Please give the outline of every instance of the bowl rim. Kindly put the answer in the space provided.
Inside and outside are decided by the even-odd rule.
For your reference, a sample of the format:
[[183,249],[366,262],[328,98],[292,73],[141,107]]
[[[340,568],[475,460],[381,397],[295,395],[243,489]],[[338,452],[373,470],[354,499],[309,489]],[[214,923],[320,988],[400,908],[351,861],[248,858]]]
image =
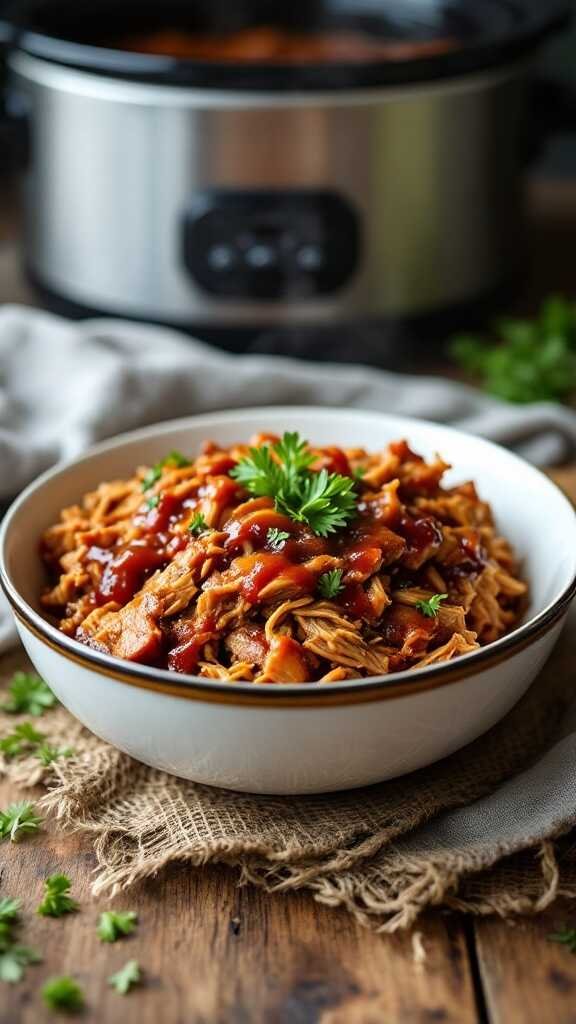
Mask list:
[[530,619],[499,639],[477,650],[449,661],[387,675],[334,683],[282,684],[273,685],[210,679],[129,662],[86,647],[61,632],[27,603],[9,574],[5,557],[7,542],[21,508],[47,484],[84,463],[132,443],[158,439],[177,430],[237,423],[271,415],[283,418],[302,415],[328,420],[336,417],[359,421],[368,418],[397,423],[409,433],[410,427],[429,428],[472,441],[507,458],[540,478],[547,491],[570,511],[576,532],[576,510],[560,488],[539,469],[506,448],[486,439],[444,424],[414,417],[382,413],[377,410],[340,409],[332,407],[273,405],[194,415],[158,423],[120,434],[92,446],[80,455],[58,463],[33,480],[11,504],[0,527],[0,583],[17,621],[43,643],[72,661],[123,683],[175,696],[222,703],[301,707],[346,703],[350,704],[402,697],[465,680],[512,657],[550,631],[563,616],[576,593],[576,566],[572,577],[555,598]]

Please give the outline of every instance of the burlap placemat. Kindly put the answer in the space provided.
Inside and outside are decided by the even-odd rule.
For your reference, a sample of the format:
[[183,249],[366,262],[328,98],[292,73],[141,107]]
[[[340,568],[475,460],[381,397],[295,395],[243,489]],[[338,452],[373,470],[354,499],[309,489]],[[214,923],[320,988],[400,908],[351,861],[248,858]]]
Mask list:
[[[0,770],[22,786],[47,785],[42,806],[59,816],[65,826],[90,835],[98,863],[94,892],[114,892],[155,874],[172,861],[186,861],[197,869],[211,861],[222,861],[238,867],[240,880],[276,891],[305,887],[323,904],[343,905],[361,922],[387,932],[411,925],[426,906],[441,905],[475,913],[530,913],[546,907],[558,894],[576,896],[576,861],[570,838],[561,839],[576,822],[576,759],[570,746],[576,735],[572,672],[576,640],[573,629],[566,631],[551,662],[523,700],[490,733],[444,761],[403,778],[357,791],[312,797],[257,797],[198,786],[141,765],[90,734],[60,706],[34,722],[55,745],[73,747],[75,754],[44,769],[34,757],[0,761]],[[22,717],[3,715],[0,720],[0,735],[6,735]],[[23,667],[24,655],[11,656],[4,668]]]

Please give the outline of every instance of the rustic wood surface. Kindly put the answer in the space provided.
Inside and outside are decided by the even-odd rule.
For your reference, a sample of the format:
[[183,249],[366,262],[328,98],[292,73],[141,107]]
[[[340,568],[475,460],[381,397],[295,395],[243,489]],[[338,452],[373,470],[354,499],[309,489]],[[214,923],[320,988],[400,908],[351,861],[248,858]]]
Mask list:
[[[429,913],[420,921],[415,935],[378,936],[360,927],[343,911],[320,907],[305,893],[271,897],[253,889],[237,888],[234,874],[225,868],[191,869],[181,865],[111,901],[91,898],[90,887],[95,861],[89,838],[65,834],[50,820],[41,834],[21,844],[0,844],[0,894],[20,897],[23,905],[22,941],[43,951],[44,963],[28,969],[25,981],[16,987],[0,983],[0,1024],[39,1024],[55,1018],[42,1007],[38,993],[46,977],[70,973],[84,986],[87,1007],[81,1019],[127,1024],[317,1024],[546,1024],[576,1024],[576,957],[546,938],[562,922],[576,923],[576,907],[558,904],[539,917],[511,924],[492,918],[473,921],[454,914]],[[573,290],[573,259],[567,258],[576,227],[576,186],[539,185],[533,195],[530,280],[526,290],[526,304],[550,290]],[[31,294],[19,274],[15,234],[18,222],[16,201],[8,185],[0,196],[0,301],[31,301]],[[81,911],[59,920],[40,918],[33,913],[41,897],[43,878],[56,871],[69,874]],[[136,934],[113,945],[103,945],[96,936],[97,913],[106,908],[137,910],[140,920]],[[106,978],[133,957],[139,960],[144,971],[143,985],[123,998],[107,987]],[[576,498],[576,468],[558,473],[559,482]],[[20,651],[0,662],[0,676],[7,677],[24,658]],[[0,808],[23,794],[6,783],[0,783]]]

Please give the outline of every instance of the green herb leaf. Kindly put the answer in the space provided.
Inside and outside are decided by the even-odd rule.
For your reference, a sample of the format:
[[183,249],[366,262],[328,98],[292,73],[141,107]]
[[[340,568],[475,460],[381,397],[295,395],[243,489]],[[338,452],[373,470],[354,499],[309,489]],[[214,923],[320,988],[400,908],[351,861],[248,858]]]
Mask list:
[[345,526],[355,513],[356,504],[355,483],[353,479],[336,474],[329,474],[325,468],[317,473],[311,473],[301,480],[297,492],[289,496],[282,491],[276,501],[278,510],[287,514],[297,522],[306,522],[317,536],[325,537]]
[[290,535],[288,532],[282,531],[275,527],[268,529],[266,538],[268,546],[277,551],[281,550],[285,542],[290,539]]
[[17,983],[22,980],[26,966],[41,962],[42,958],[35,950],[29,947],[13,944],[0,952],[0,980],[6,982],[13,983]]
[[60,758],[68,758],[74,755],[74,750],[71,748],[58,748],[45,741],[37,750],[34,755],[41,763],[43,766],[47,767]]
[[146,492],[159,480],[162,475],[162,471],[165,467],[174,468],[183,468],[191,465],[190,461],[178,451],[174,450],[157,463],[147,472],[142,481],[141,487],[142,491]]
[[274,497],[282,488],[284,481],[284,474],[280,465],[272,459],[271,450],[267,444],[259,448],[250,448],[248,455],[238,462],[236,466],[231,470],[229,475],[238,482],[255,497]]
[[433,618],[437,618],[440,608],[441,602],[447,600],[448,596],[447,594],[435,594],[426,600],[420,600],[415,603],[415,608],[419,611],[426,617]]
[[208,525],[202,513],[200,512],[196,512],[193,517],[187,528],[189,532],[197,536],[209,529]]
[[111,943],[116,942],[119,938],[131,934],[135,929],[138,919],[137,913],[132,911],[126,912],[106,911],[101,913],[98,925],[98,935],[102,941]]
[[315,458],[297,433],[285,433],[282,439],[271,449],[268,445],[249,449],[249,454],[232,469],[230,475],[256,497],[266,496],[274,498],[276,509],[298,522],[306,523],[318,536],[325,536],[343,527],[354,516],[356,504],[355,483],[353,478],[328,473],[325,468],[316,473],[308,469]]
[[343,569],[337,569],[326,572],[319,577],[317,588],[321,596],[327,599],[330,599],[338,595],[344,588],[342,583]]
[[48,877],[44,883],[45,895],[36,912],[42,916],[59,917],[78,909],[78,903],[70,897],[71,880],[64,874],[55,874]]
[[82,1009],[84,1005],[84,996],[81,988],[75,980],[68,976],[53,978],[46,982],[42,989],[42,995],[45,1003],[50,1009],[58,1011],[76,1012]]
[[282,463],[284,476],[284,486],[291,490],[296,486],[299,478],[310,466],[315,460],[315,456],[310,452],[306,441],[302,440],[297,433],[286,432],[280,441],[275,444],[273,449]]
[[367,471],[365,467],[361,466],[357,466],[353,471],[353,476],[356,481],[361,482],[365,476]]
[[551,941],[567,946],[571,953],[576,954],[576,928],[564,926],[559,932],[550,934],[547,938]]
[[155,495],[146,500],[146,508],[150,511],[157,507],[159,505],[160,499],[160,495]]
[[122,995],[126,995],[132,986],[141,982],[141,972],[138,961],[132,960],[127,962],[121,970],[109,977],[108,982],[111,987],[115,988],[118,993]]
[[8,700],[3,703],[2,710],[12,713],[27,713],[37,717],[43,714],[45,710],[57,704],[57,699],[45,682],[36,675],[19,671],[15,673],[10,683]]
[[576,391],[576,304],[554,295],[543,303],[539,316],[534,320],[503,319],[495,326],[496,344],[485,338],[466,335],[452,339],[451,355],[467,372],[480,379],[482,386],[491,393],[512,402],[523,403],[539,401],[564,401]]
[[0,898],[0,923],[14,923],[17,921],[21,904],[20,900],[7,897]]
[[12,841],[17,841],[23,835],[37,831],[42,820],[35,812],[34,804],[28,801],[20,801],[9,805],[5,811],[0,811],[0,839],[8,838]]
[[44,739],[44,735],[35,729],[32,723],[26,722],[16,726],[12,732],[0,740],[0,751],[4,754],[6,758],[11,758],[22,755],[37,747]]

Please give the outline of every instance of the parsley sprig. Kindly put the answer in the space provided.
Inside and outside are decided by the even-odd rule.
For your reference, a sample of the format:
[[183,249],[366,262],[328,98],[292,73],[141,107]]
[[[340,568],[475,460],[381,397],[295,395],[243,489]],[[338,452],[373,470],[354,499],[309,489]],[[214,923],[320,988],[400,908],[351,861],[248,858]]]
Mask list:
[[42,989],[42,997],[49,1008],[56,1011],[77,1012],[84,1008],[84,996],[80,985],[72,978],[68,976],[62,976],[47,980]]
[[205,519],[204,515],[200,512],[196,512],[193,517],[187,528],[189,532],[197,536],[209,529],[208,524]]
[[27,713],[37,717],[41,716],[45,710],[54,706],[58,703],[57,699],[45,682],[35,674],[19,671],[14,674],[8,689],[8,698],[1,706],[3,711],[10,713]]
[[70,757],[75,752],[70,748],[59,748],[51,744],[43,733],[36,729],[32,722],[24,722],[19,724],[8,734],[0,740],[0,752],[8,759],[33,754],[45,768],[61,757]]
[[452,340],[451,351],[454,358],[468,373],[477,378],[487,391],[511,402],[524,403],[539,401],[565,401],[576,392],[576,304],[558,296],[553,296],[543,303],[539,315],[533,320],[505,319],[495,325],[495,343],[491,343],[485,338],[469,335],[459,336]]
[[34,804],[29,801],[21,801],[10,804],[4,811],[0,811],[0,839],[9,839],[15,843],[23,835],[38,831],[42,820],[36,813]]
[[40,962],[42,958],[35,950],[27,946],[20,945],[15,939],[14,930],[19,921],[20,900],[5,897],[0,900],[0,981],[11,983],[17,983],[22,979],[26,966]]
[[113,943],[124,936],[130,935],[136,927],[138,919],[137,913],[133,911],[103,911],[100,916],[97,930],[99,938],[104,942]]
[[280,551],[283,547],[285,542],[290,539],[290,533],[283,531],[276,527],[270,527],[267,532],[266,539],[268,546],[275,551]]
[[44,897],[37,909],[37,913],[42,916],[59,917],[77,910],[79,904],[70,896],[71,880],[64,874],[55,874],[48,877],[44,883]]
[[134,960],[130,960],[116,973],[109,977],[108,982],[111,987],[115,988],[118,993],[122,995],[126,995],[132,986],[141,982],[141,970],[138,961]]
[[342,581],[343,569],[336,569],[327,572],[321,575],[318,580],[317,589],[321,596],[327,599],[330,599],[337,596],[344,588]]
[[18,725],[7,735],[0,740],[0,751],[8,759],[26,754],[39,747],[45,740],[45,735],[37,730],[31,722],[23,722]]
[[549,940],[553,942],[565,945],[572,954],[576,954],[576,928],[573,927],[563,926],[560,931],[553,933],[548,936]]
[[429,599],[416,601],[415,608],[419,611],[426,617],[431,618],[436,618],[439,614],[441,603],[449,598],[447,594],[434,594]]
[[257,448],[250,448],[248,454],[230,471],[230,475],[255,497],[273,497],[277,510],[297,522],[305,523],[319,536],[324,537],[345,526],[355,513],[356,504],[355,479],[329,472],[325,468],[316,473],[309,469],[315,458],[297,433],[285,433],[280,441],[271,447],[267,445]]
[[147,471],[141,483],[141,488],[143,492],[148,491],[161,477],[164,468],[183,468],[191,465],[190,461],[179,451],[173,450],[166,456]]

